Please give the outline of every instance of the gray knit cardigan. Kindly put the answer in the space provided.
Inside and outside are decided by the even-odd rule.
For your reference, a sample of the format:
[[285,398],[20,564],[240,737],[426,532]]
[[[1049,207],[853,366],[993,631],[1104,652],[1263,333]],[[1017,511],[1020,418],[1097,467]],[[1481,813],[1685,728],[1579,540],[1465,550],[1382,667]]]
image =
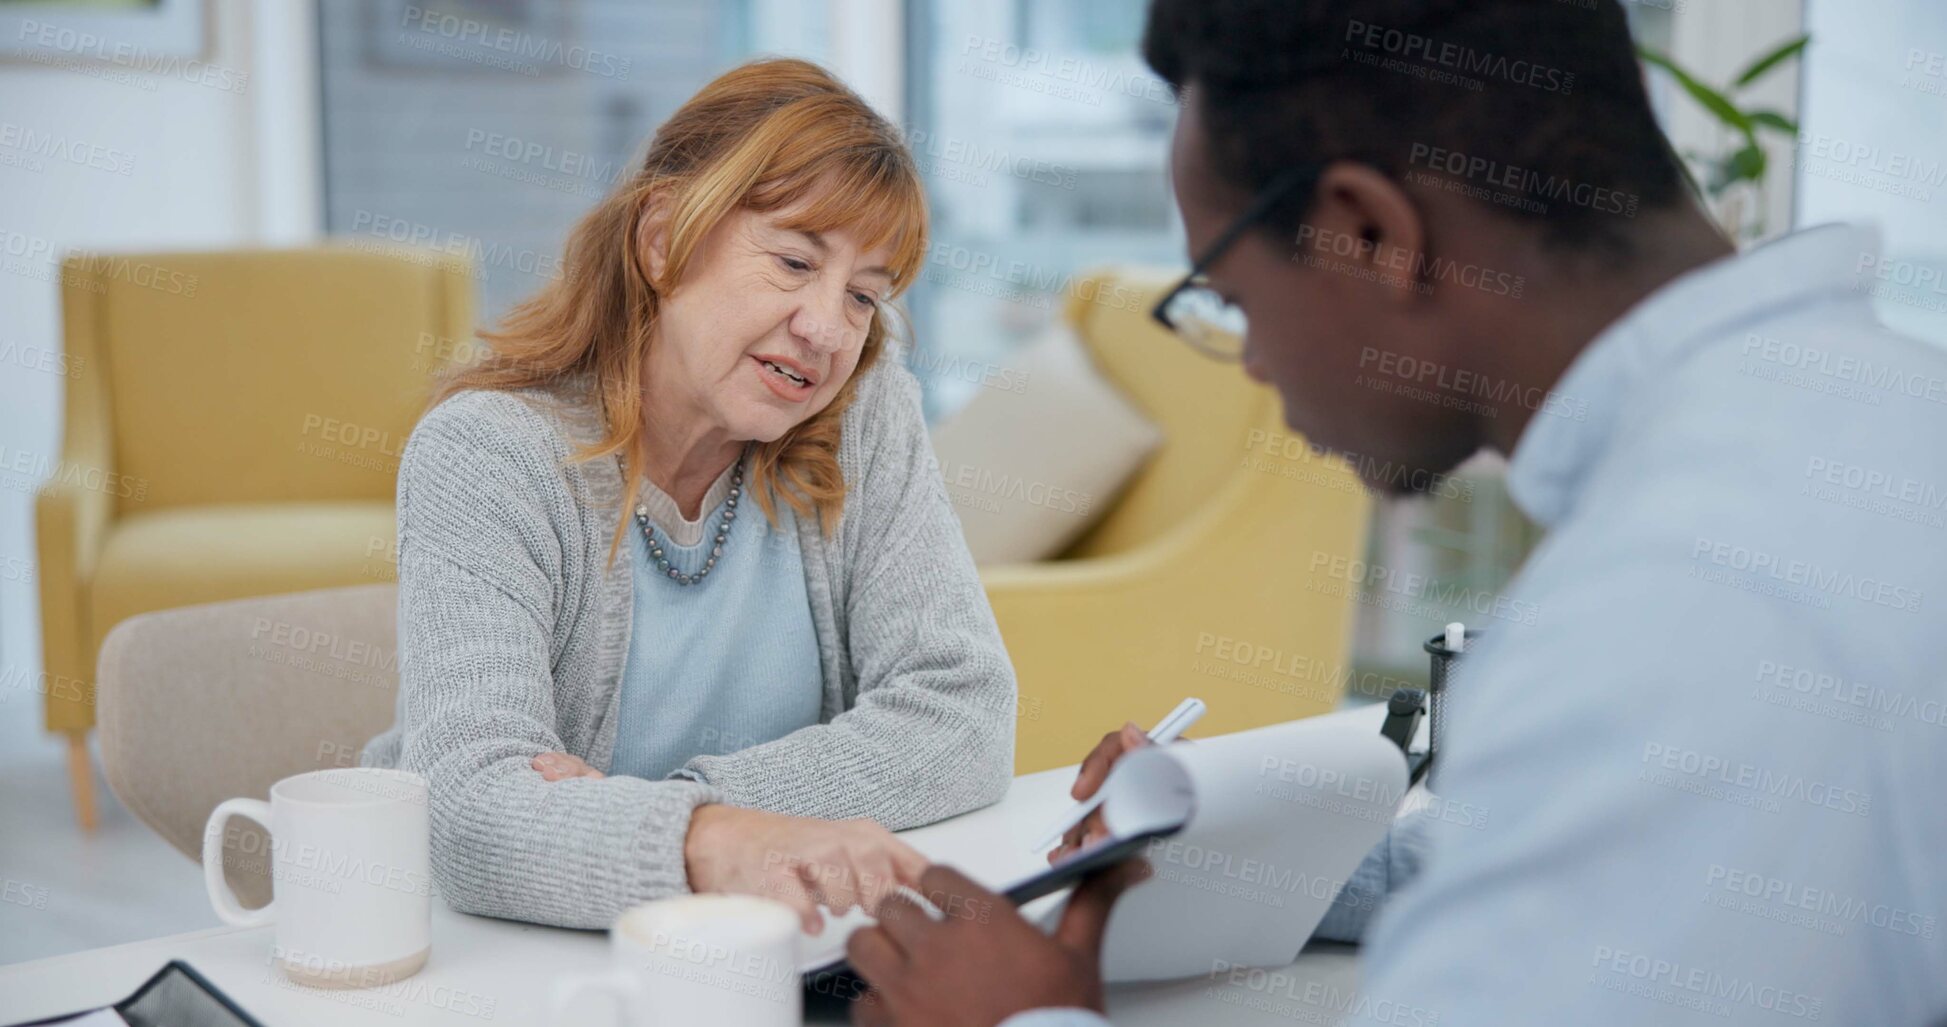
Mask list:
[[607,564],[622,483],[614,460],[569,463],[571,448],[598,436],[602,423],[584,382],[543,391],[459,393],[427,413],[410,436],[398,474],[400,679],[396,724],[368,745],[364,762],[416,771],[430,781],[431,854],[435,885],[455,910],[578,929],[604,927],[632,903],[688,891],[683,849],[693,807],[710,801],[828,819],[868,817],[896,830],[932,822],[999,800],[1012,773],[1016,690],[1012,668],[931,451],[912,374],[889,354],[863,376],[843,422],[839,459],[848,490],[837,531],[825,539],[814,517],[800,517],[798,536],[819,647],[823,685],[821,723],[740,752],[696,757],[667,781],[617,777],[546,782],[528,764],[542,751],[567,751],[606,771],[614,748],[622,671],[632,626],[633,582],[627,546]]

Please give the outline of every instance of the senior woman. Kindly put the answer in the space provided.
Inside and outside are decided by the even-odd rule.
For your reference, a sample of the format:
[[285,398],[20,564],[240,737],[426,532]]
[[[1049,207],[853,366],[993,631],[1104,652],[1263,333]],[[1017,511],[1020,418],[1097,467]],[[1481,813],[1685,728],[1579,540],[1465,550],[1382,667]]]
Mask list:
[[915,881],[926,861],[890,833],[997,801],[1011,777],[1015,681],[929,447],[913,376],[888,355],[887,303],[919,272],[927,244],[923,188],[895,130],[829,74],[803,61],[773,60],[738,67],[707,86],[660,127],[640,168],[578,223],[567,243],[564,272],[485,337],[492,354],[449,379],[411,436],[399,469],[400,690],[397,725],[368,746],[367,763],[415,770],[429,779],[434,880],[459,910],[568,927],[604,927],[629,904],[690,890],[758,893],[791,903],[817,931],[818,909],[871,904],[875,890]]

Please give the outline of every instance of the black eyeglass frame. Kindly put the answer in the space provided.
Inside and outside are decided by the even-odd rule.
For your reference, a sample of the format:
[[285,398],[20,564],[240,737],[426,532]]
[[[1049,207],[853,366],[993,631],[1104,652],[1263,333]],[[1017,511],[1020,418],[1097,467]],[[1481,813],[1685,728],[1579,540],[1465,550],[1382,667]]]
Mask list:
[[[1213,264],[1240,238],[1276,208],[1298,185],[1314,185],[1321,168],[1315,165],[1307,165],[1287,170],[1262,189],[1243,213],[1221,232],[1194,261],[1189,272],[1170,289],[1152,309],[1151,318],[1180,339],[1184,334],[1168,317],[1166,310],[1183,292],[1199,286],[1199,281]],[[1191,342],[1194,348],[1213,356],[1219,355]]]

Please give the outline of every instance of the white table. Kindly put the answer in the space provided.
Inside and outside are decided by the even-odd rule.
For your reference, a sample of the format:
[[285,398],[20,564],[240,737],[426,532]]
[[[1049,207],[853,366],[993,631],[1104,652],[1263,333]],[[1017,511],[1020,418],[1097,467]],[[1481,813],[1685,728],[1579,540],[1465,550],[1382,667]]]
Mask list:
[[[185,959],[268,1027],[387,1025],[393,1027],[546,1023],[550,984],[562,975],[606,965],[605,934],[541,927],[456,913],[434,901],[432,957],[420,974],[389,986],[358,991],[319,991],[289,983],[269,960],[272,927],[217,928],[0,967],[0,1024],[27,1021],[118,1001],[170,959]],[[1195,978],[1173,982],[1114,986],[1109,991],[1110,1013],[1118,1027],[1251,1024],[1333,1023],[1354,999],[1356,948],[1315,944],[1284,970],[1251,973],[1242,980]],[[976,880],[1008,881],[1046,864],[1026,849],[1066,805],[1073,767],[1017,777],[1003,803],[902,835],[928,855],[945,855]],[[1376,726],[1383,713],[1375,707],[1331,714]]]
[[[433,956],[424,970],[408,980],[375,990],[322,992],[288,983],[269,961],[270,928],[218,928],[0,967],[0,1022],[15,1023],[111,1003],[126,996],[170,959],[184,959],[269,1027],[385,1025],[389,1027],[480,1027],[488,1024],[545,1025],[549,984],[559,975],[605,965],[605,935],[532,926],[456,913],[436,904],[433,923]],[[1332,1023],[1355,992],[1355,949],[1322,944],[1309,949],[1291,966],[1240,984],[1202,979],[1111,987],[1109,1009],[1117,1027],[1250,1024]]]

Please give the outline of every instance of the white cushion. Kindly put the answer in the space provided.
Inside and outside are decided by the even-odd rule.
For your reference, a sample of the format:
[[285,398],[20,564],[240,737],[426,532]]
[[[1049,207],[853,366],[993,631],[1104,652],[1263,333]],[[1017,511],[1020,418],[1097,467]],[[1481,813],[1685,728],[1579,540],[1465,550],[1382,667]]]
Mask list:
[[1010,388],[983,388],[962,408],[931,433],[941,473],[977,565],[1036,561],[1057,555],[1100,518],[1162,439],[1161,433],[1098,374],[1083,347],[1066,325],[1057,323],[1026,347],[1012,364],[1019,373],[998,378]]

